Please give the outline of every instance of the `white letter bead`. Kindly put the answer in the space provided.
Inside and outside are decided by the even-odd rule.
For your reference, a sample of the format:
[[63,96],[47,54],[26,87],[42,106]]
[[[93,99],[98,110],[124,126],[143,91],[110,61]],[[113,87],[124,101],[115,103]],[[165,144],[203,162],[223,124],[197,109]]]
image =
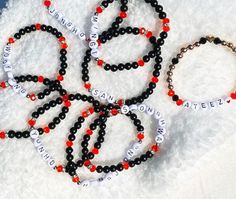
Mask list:
[[10,55],[11,51],[11,45],[6,45],[4,48],[4,52],[9,53]]
[[67,22],[68,24],[68,19],[67,19],[64,17],[62,17],[59,22],[64,26],[66,26]]
[[3,55],[3,59],[10,59],[10,53],[6,52],[4,52]]
[[46,152],[45,151],[42,155],[43,160],[48,161],[50,159],[50,155]]
[[219,107],[223,106],[225,103],[224,99],[220,98],[219,100],[218,98],[216,102]]
[[155,119],[159,120],[161,117],[161,113],[158,111],[156,111],[154,115]]
[[202,110],[207,110],[208,108],[208,104],[206,103],[201,103],[200,106]]
[[98,22],[98,16],[94,15],[93,17],[92,15],[91,21],[93,24],[97,24]]
[[94,97],[98,97],[100,95],[100,91],[98,89],[94,89],[92,90],[92,94]]
[[53,16],[55,15],[56,11],[56,9],[54,7],[50,6],[48,12],[49,10],[49,14]]
[[55,168],[56,166],[55,160],[54,159],[50,159],[48,162],[48,166],[51,168]]
[[76,36],[79,32],[79,29],[78,28],[74,26],[71,30],[71,32],[75,34]]
[[166,121],[162,118],[163,119],[160,119],[158,123],[160,127],[164,127],[166,125]]
[[123,114],[127,114],[129,111],[129,107],[127,105],[123,105],[121,108],[121,113]]
[[11,72],[7,72],[7,75],[8,79],[14,79],[13,73]]
[[39,154],[43,154],[45,151],[44,145],[43,147],[42,145],[38,147],[37,150],[39,153]]
[[98,48],[98,43],[95,41],[90,41],[89,43],[89,47],[92,49],[94,49]]
[[22,88],[21,89],[19,92],[22,97],[26,97],[28,94],[26,89]]
[[117,171],[116,171],[111,174],[114,176],[119,176],[119,172]]
[[98,39],[98,34],[97,33],[93,33],[93,31],[90,35],[91,42],[92,41],[97,41]]
[[197,109],[198,111],[200,107],[199,103],[193,103],[191,107],[192,109],[197,111]]
[[68,21],[66,24],[66,28],[69,30],[72,30],[74,26],[72,22]]
[[91,32],[96,33],[98,33],[98,28],[99,30],[98,25],[94,25],[96,24],[92,25],[91,30]]
[[115,102],[115,98],[113,96],[109,95],[107,99],[108,102],[110,103],[114,103]]
[[138,151],[140,148],[141,144],[138,142],[134,144],[133,143],[132,149],[136,151]]
[[151,114],[152,116],[155,112],[154,108],[150,107],[147,107],[146,112],[147,114],[151,116]]
[[145,104],[142,104],[138,105],[138,110],[141,112],[145,112],[146,110],[146,105]]
[[101,92],[99,96],[100,99],[102,100],[106,100],[108,96],[109,95],[105,92]]
[[[33,139],[37,139],[39,137],[39,133],[38,130],[34,129],[35,130],[31,130],[30,135],[31,138]],[[36,146],[36,145],[35,144],[35,146]]]
[[157,134],[165,135],[166,133],[166,129],[164,128],[158,128],[157,130]]
[[91,54],[94,58],[99,58],[101,55],[100,51],[97,49],[92,49]]
[[216,102],[209,102],[209,108],[211,109],[215,109],[217,105]]
[[155,139],[155,140],[157,144],[161,144],[164,140],[164,136],[160,134],[158,134]]
[[15,79],[8,79],[8,83],[12,86],[13,86],[17,84]]
[[138,106],[136,105],[132,105],[130,106],[129,107],[130,111],[137,110],[138,108]]
[[133,149],[129,149],[127,152],[126,157],[127,159],[131,159],[135,154],[135,151]]
[[78,36],[80,40],[85,40],[86,38],[86,37],[85,33],[81,32],[80,32]]
[[189,101],[185,101],[183,105],[183,107],[187,109],[190,108],[191,108],[192,103]]
[[90,186],[90,181],[89,180],[85,180],[80,183],[80,184],[82,187],[86,187]]
[[4,64],[3,67],[5,72],[11,72],[12,71],[12,67],[10,63],[6,64]]
[[19,93],[22,87],[18,84],[17,84],[13,86],[13,89],[15,93]]
[[[35,147],[37,147],[41,145],[42,144],[40,139],[38,138],[36,138],[36,140],[35,138],[33,142]],[[31,138],[32,138],[32,137],[31,136]]]
[[58,12],[55,12],[54,16],[59,22],[63,16],[63,14],[57,11]]

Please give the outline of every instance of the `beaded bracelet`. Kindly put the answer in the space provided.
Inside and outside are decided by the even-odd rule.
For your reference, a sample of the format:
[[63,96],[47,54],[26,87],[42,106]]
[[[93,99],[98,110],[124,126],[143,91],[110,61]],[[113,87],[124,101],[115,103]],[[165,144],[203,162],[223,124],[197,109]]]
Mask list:
[[[125,156],[124,160],[116,165],[107,166],[103,166],[99,165],[99,166],[92,164],[91,160],[95,157],[93,156],[98,153],[98,149],[94,144],[94,147],[89,153],[87,148],[89,139],[84,137],[84,139],[81,145],[83,148],[82,152],[83,152],[84,159],[89,159],[84,161],[84,165],[90,168],[96,168],[96,171],[99,173],[103,172],[106,173],[125,170],[129,169],[129,167],[133,167],[137,165],[141,164],[141,162],[145,162],[148,158],[151,158],[154,153],[159,151],[159,146],[164,140],[164,136],[162,136],[166,133],[165,126],[165,120],[162,119],[160,113],[154,109],[143,104],[142,104],[138,106],[133,104],[130,108],[133,110],[138,110],[142,112],[145,112],[150,115],[154,115],[158,122],[157,135],[155,139],[155,144],[151,146],[150,150],[143,154],[138,158],[131,160],[133,157],[137,155],[137,151],[139,150],[140,146],[140,144],[144,138],[144,136],[143,132],[139,132],[137,135],[137,140],[136,142],[131,149],[128,150]],[[138,131],[143,130],[143,127],[141,126],[141,122],[134,113],[130,112],[128,106],[122,108],[129,112],[125,114],[134,121],[134,125],[136,125]],[[111,113],[114,115],[118,114],[120,112],[113,112],[117,109],[112,109]],[[103,134],[98,137],[97,141],[102,138]]]
[[[120,70],[121,71],[125,69],[128,70],[132,68],[137,69],[138,67],[142,67],[147,63],[158,54],[159,54],[160,49],[157,49],[157,51],[153,50],[150,51],[145,55],[137,61],[129,63],[121,64],[115,65],[117,64],[110,64],[105,62],[102,58],[96,59],[97,64],[99,67],[103,67],[106,71],[112,70],[110,71],[115,72],[118,70]],[[140,28],[134,27],[136,28],[128,27],[126,28],[121,28],[118,30],[113,30],[113,34],[108,34],[107,37],[109,37],[109,41],[110,39],[111,41],[113,37],[116,37],[127,34],[132,34],[136,36],[139,35],[145,36],[149,41],[153,47],[154,48],[155,48],[156,42],[156,37],[154,37],[152,32],[147,30],[144,28]],[[108,39],[104,40],[103,40],[102,44],[105,44],[108,40]],[[93,52],[91,52],[91,55],[93,55]]]
[[[7,44],[4,49],[3,58],[2,57],[3,68],[8,78],[7,85],[6,82],[1,84],[2,89],[3,88],[8,86],[8,85],[13,88],[14,92],[17,93],[23,97],[25,97],[29,98],[34,101],[35,100],[36,100],[35,96],[28,93],[26,89],[25,89],[19,84],[17,82],[12,72],[13,67],[12,66],[10,62],[10,57],[12,49],[12,46],[15,41],[21,39],[21,37],[27,33],[31,33],[32,32],[41,30],[42,31],[46,31],[50,33],[56,37],[60,43],[60,49],[61,47],[60,54],[60,63],[61,61],[59,73],[56,78],[60,81],[63,81],[63,77],[66,73],[67,63],[66,64],[67,59],[66,55],[67,53],[66,49],[68,46],[65,37],[63,37],[62,33],[57,30],[57,29],[50,26],[38,24],[34,24],[30,26],[27,26],[19,30],[20,31],[13,36],[15,37],[10,37]],[[43,77],[39,75],[39,81],[43,81]]]
[[207,36],[206,37],[202,37],[199,41],[189,45],[186,47],[181,49],[180,53],[176,57],[172,59],[172,63],[169,67],[169,71],[167,73],[168,77],[167,79],[169,91],[168,94],[172,99],[174,101],[175,101],[178,106],[182,106],[187,109],[200,110],[214,109],[218,107],[221,107],[226,104],[230,103],[232,99],[236,100],[236,91],[227,96],[222,97],[215,99],[217,100],[212,100],[208,102],[195,102],[188,100],[184,100],[182,99],[175,93],[173,84],[172,83],[173,69],[174,71],[175,67],[179,62],[179,60],[183,58],[184,54],[190,50],[192,50],[197,47],[199,47],[207,43],[213,43],[216,45],[221,45],[228,48],[234,52],[236,52],[236,47],[231,43],[224,41],[217,37]]
[[[102,13],[109,5],[110,4],[114,2],[114,0],[103,0],[99,6],[97,6],[94,14],[91,19],[92,25],[90,31],[89,37],[86,38],[86,36],[85,32],[80,31],[78,27],[77,27],[67,18],[61,12],[56,10],[51,4],[52,4],[51,0],[44,0],[44,4],[48,9],[50,15],[57,19],[59,23],[65,27],[74,34],[79,37],[80,40],[85,40],[89,41],[89,46],[92,50],[92,53],[93,57],[97,58],[101,55],[98,49],[99,44],[98,35],[99,28],[98,23],[98,15]],[[112,27],[117,27],[118,29],[119,25],[123,22],[123,19],[127,17],[126,11],[128,10],[128,7],[125,5],[129,2],[126,0],[121,0],[120,13],[119,15],[112,24]]]
[[[155,45],[154,50],[159,52],[158,53],[155,59],[156,65],[155,63],[154,68],[151,79],[146,90],[142,92],[142,94],[136,97],[132,97],[131,99],[127,99],[125,100],[123,99],[115,100],[113,96],[108,96],[107,92],[103,92],[103,91],[98,94],[103,100],[105,100],[112,101],[108,103],[114,103],[114,102],[120,105],[120,106],[124,104],[129,105],[134,104],[141,103],[146,99],[148,99],[151,94],[152,94],[154,89],[156,88],[156,84],[159,82],[158,78],[160,74],[162,60],[160,46],[164,45],[164,38],[168,37],[167,36],[167,33],[161,33],[161,38],[156,41]],[[91,50],[87,50],[85,55],[84,60],[81,66],[82,66],[82,79],[84,82],[84,87],[90,92],[97,92],[97,89],[93,88],[91,83],[89,81],[90,79],[89,74],[88,65],[91,60]]]

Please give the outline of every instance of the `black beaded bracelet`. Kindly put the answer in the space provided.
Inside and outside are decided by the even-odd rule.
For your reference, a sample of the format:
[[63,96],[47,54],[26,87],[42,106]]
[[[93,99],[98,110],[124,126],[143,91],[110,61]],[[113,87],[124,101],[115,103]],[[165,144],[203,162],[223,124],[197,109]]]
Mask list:
[[[151,41],[154,47],[155,56],[155,62],[154,68],[151,79],[149,83],[147,88],[143,91],[141,95],[134,97],[130,99],[125,99],[127,100],[121,99],[115,101],[120,105],[126,104],[127,105],[141,103],[151,95],[156,87],[156,85],[159,81],[158,78],[160,74],[162,60],[163,60],[161,56],[161,47],[164,43],[164,39],[165,38],[167,37],[167,33],[162,33],[161,35],[161,39],[163,42],[159,42],[160,40],[154,41],[154,36],[152,40],[153,41]],[[92,92],[94,88],[93,88],[91,83],[88,81],[90,80],[88,67],[91,60],[91,49],[87,50],[83,60],[84,60],[81,66],[82,66],[82,79],[84,82],[84,86],[88,91]],[[107,101],[108,96],[106,92],[106,97],[102,99]],[[122,28],[118,30],[117,31],[123,30],[122,31],[126,28]],[[118,101],[122,101],[122,103],[118,103]]]
[[[34,25],[24,27],[24,28],[20,29],[18,33],[14,34],[14,38],[10,37],[6,46],[4,49],[3,58],[3,68],[6,73],[8,77],[8,81],[4,83],[3,81],[1,88],[2,87],[4,87],[11,86],[15,92],[20,94],[21,96],[30,98],[32,101],[36,100],[35,95],[31,96],[22,86],[17,83],[15,78],[12,72],[12,66],[10,62],[10,56],[12,48],[12,44],[17,40],[21,39],[25,34],[41,30],[41,31],[45,31],[55,36],[59,42],[61,50],[60,51],[60,68],[58,72],[58,75],[56,75],[56,79],[59,81],[63,81],[64,77],[63,77],[66,73],[66,69],[68,66],[66,60],[67,62],[67,58],[66,56],[67,52],[66,48],[68,47],[66,43],[65,37],[63,37],[62,33],[57,30],[57,29],[50,26],[38,24],[32,24]],[[43,82],[44,77],[43,76],[39,76],[39,81]],[[30,79],[30,76],[27,77]]]

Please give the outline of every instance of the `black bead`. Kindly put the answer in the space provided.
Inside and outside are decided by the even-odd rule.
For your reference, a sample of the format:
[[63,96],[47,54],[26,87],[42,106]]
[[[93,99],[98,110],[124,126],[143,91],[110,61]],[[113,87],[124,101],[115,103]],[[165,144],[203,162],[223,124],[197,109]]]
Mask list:
[[202,44],[206,44],[207,40],[207,39],[203,37],[201,38],[200,39],[199,43]]
[[177,95],[175,95],[172,97],[173,101],[178,101],[179,100],[179,96]]

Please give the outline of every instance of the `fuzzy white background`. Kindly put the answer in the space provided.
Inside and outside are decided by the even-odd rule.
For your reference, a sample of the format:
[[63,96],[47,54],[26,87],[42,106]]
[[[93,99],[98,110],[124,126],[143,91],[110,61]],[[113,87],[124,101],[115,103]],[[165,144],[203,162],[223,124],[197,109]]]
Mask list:
[[[179,48],[208,34],[215,35],[226,40],[236,43],[235,32],[236,19],[235,14],[236,0],[187,0],[164,0],[160,1],[171,20],[171,30],[163,51],[164,62],[159,84],[155,92],[146,103],[156,107],[162,112],[168,123],[168,135],[167,140],[160,155],[147,163],[123,173],[115,179],[98,187],[80,188],[73,184],[67,175],[59,175],[50,170],[37,154],[30,140],[8,140],[0,142],[0,199],[19,199],[28,198],[43,199],[82,198],[86,199],[99,198],[128,198],[135,199],[148,198],[171,199],[236,199],[236,134],[236,102],[217,110],[202,112],[191,112],[183,110],[175,106],[166,95],[165,73],[172,56],[176,54]],[[229,93],[236,85],[236,57],[231,52],[219,47],[207,45],[186,56],[178,66],[174,77],[176,88],[180,96],[198,101],[214,99]],[[73,35],[64,29],[48,15],[40,0],[9,0],[8,9],[4,10],[0,19],[0,49],[2,49],[8,38],[22,27],[39,22],[52,25],[62,31],[67,38],[69,46],[68,55],[69,66],[67,75],[63,84],[69,92],[85,92],[82,86],[80,65],[86,46]],[[51,78],[55,76],[58,65],[58,44],[52,36],[45,33],[38,32],[26,36],[14,45],[12,56],[16,74],[41,74]],[[153,62],[135,71],[118,72],[114,74],[99,69],[91,62],[91,78],[93,84],[117,96],[131,97],[141,92],[149,79]],[[95,162],[106,163],[115,163],[122,157],[124,149],[134,137],[134,128],[127,118],[121,116],[109,120],[106,139],[100,155]],[[26,119],[35,107],[44,102],[30,103],[8,91],[0,91],[0,124],[1,130],[26,128]],[[122,36],[106,44],[102,49],[103,57],[108,61],[115,63],[135,60],[150,48],[145,39],[132,36]],[[64,152],[64,143],[68,130],[78,115],[88,105],[75,102],[66,120],[49,135],[42,138],[44,143],[60,164],[65,161]],[[83,30],[87,30],[90,25],[90,16],[99,0],[71,0],[55,1],[55,7],[62,11]],[[129,8],[129,17],[123,25],[142,26],[158,32],[158,18],[150,7],[141,0],[133,0]],[[100,21],[102,28],[106,28],[118,11],[117,1],[101,16]],[[139,115],[143,122],[147,133],[153,138],[153,124],[151,119],[143,115]],[[39,123],[44,124],[58,112],[60,108],[55,108],[40,119]],[[26,87],[32,90],[40,90],[40,88],[29,83]],[[6,78],[1,69],[0,79]],[[82,177],[87,177],[87,174],[82,172]]]

